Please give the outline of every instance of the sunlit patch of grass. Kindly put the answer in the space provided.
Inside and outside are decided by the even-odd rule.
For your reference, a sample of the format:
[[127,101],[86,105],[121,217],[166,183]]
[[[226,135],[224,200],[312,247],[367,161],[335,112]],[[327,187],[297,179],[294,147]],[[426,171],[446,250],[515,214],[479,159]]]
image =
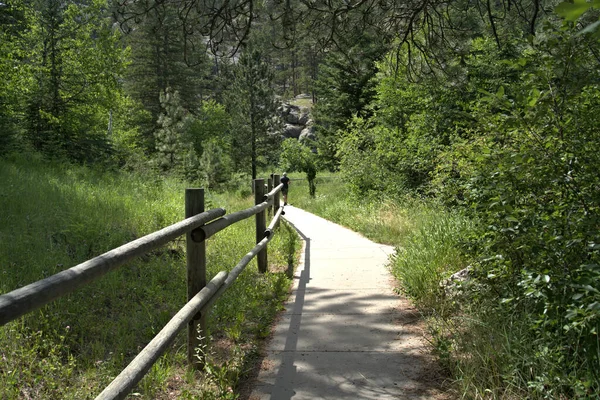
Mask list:
[[301,107],[304,107],[310,109],[313,107],[313,103],[311,98],[309,97],[307,98],[297,98],[290,101],[291,104]]
[[411,211],[413,226],[409,233],[405,236],[397,250],[392,267],[392,271],[402,284],[403,288],[413,299],[420,308],[426,310],[434,309],[440,306],[439,301],[442,296],[440,282],[451,274],[466,267],[467,260],[460,246],[461,237],[472,229],[472,224],[469,219],[457,213],[450,213],[433,205],[413,207]]
[[[24,317],[0,328],[0,398],[73,399],[94,398],[132,359],[186,302],[186,279],[185,240],[179,239],[121,267],[95,282]],[[144,235],[183,219],[185,184],[171,179],[98,171],[90,168],[45,162],[35,157],[0,160],[0,250],[0,293],[4,293],[56,273]],[[263,337],[287,293],[291,281],[281,273],[258,274],[255,262],[250,264],[227,294],[218,300],[209,317],[209,333],[216,338],[234,330],[236,315],[245,314],[236,339],[242,347]],[[254,220],[250,219],[226,229],[207,241],[208,279],[221,270],[230,270],[255,244]],[[136,390],[142,398],[160,398],[168,389],[166,383],[186,368],[185,346],[184,335],[180,335],[169,352],[146,380]],[[247,196],[207,193],[207,203],[212,207],[225,207],[229,212],[245,208],[252,204],[252,198]],[[271,242],[269,253],[273,264],[284,260],[283,268],[287,267],[289,243],[299,240],[282,229],[284,237]],[[196,390],[188,388],[191,398],[202,397]],[[239,356],[244,360],[253,355],[250,351]]]
[[291,204],[316,214],[324,218],[342,225],[361,233],[370,239],[376,242],[393,245],[398,245],[411,230],[414,222],[409,214],[414,202],[405,198],[400,202],[389,199],[374,201],[370,199],[359,199],[351,196],[345,184],[337,174],[323,173],[317,177],[317,189],[315,198],[310,197],[308,193],[308,185],[302,174],[291,174],[292,180],[289,197]]

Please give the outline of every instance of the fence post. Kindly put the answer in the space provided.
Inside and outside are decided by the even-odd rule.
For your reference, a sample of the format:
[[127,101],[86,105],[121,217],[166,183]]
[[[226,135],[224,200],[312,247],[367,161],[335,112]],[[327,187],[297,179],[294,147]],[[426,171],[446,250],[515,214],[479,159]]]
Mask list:
[[[274,186],[273,185],[273,174],[270,174],[270,175],[267,180],[267,193],[270,193],[272,190]],[[272,206],[267,208],[268,212],[268,216],[274,215],[275,214],[271,214],[272,210]]]
[[[280,205],[280,195],[281,191],[279,191],[274,197],[273,210],[273,215],[277,215],[276,214]],[[280,175],[278,174],[274,174],[273,177],[273,186],[276,187],[280,184]]]
[[[187,293],[188,301],[197,294],[200,290],[206,286],[206,253],[205,240],[198,243],[192,240],[190,231],[186,235],[187,280]],[[196,368],[201,368],[203,365],[203,360],[199,359],[197,351],[199,347],[206,344],[206,315],[199,313],[188,323],[188,362]],[[197,214],[204,212],[204,188],[188,188],[185,192],[185,217],[188,218]]]
[[[256,215],[256,243],[259,243],[264,237],[264,233],[266,229],[266,223],[265,212],[264,210],[257,214]],[[257,205],[263,202],[264,193],[265,187],[264,179],[255,179],[254,182],[255,204]],[[258,271],[262,273],[265,273],[267,269],[267,251],[266,247],[257,254]]]

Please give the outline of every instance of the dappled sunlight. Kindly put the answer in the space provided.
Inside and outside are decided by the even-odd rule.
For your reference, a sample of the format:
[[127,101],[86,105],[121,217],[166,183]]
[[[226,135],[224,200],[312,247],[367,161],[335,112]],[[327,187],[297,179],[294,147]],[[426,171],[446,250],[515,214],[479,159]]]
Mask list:
[[438,386],[440,376],[432,365],[422,335],[420,319],[415,317],[415,310],[394,293],[386,266],[392,248],[373,243],[353,232],[292,207],[286,214],[286,218],[295,226],[305,242],[302,264],[295,274],[295,285],[291,299],[286,305],[286,310],[275,327],[266,358],[250,398],[290,399],[295,398],[348,398],[381,399],[404,398],[444,398]]

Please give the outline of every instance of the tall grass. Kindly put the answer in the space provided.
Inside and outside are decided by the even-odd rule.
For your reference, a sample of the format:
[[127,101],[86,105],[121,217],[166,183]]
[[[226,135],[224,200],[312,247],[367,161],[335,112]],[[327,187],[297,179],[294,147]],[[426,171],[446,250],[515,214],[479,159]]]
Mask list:
[[[92,284],[0,328],[0,398],[71,399],[94,398],[164,325],[186,301],[186,274],[184,244],[181,239],[129,263]],[[0,293],[4,293],[58,272],[141,236],[183,219],[185,184],[171,179],[100,171],[89,168],[45,162],[32,155],[27,159],[22,157],[0,160],[0,272]],[[217,303],[209,318],[209,334],[223,349],[213,363],[225,362],[235,349],[240,366],[252,358],[257,339],[265,336],[270,322],[280,307],[291,283],[284,273],[258,274],[254,263],[249,266],[239,279]],[[202,387],[186,369],[184,339],[183,334],[136,391],[143,398],[162,398],[175,381],[180,392],[196,398],[203,396]],[[246,220],[223,231],[207,242],[207,259],[209,279],[221,270],[230,270],[254,244],[254,221]],[[270,262],[287,264],[297,239],[291,230],[283,229],[269,247]],[[209,193],[207,202],[213,206],[224,206],[229,212],[252,205],[252,198]],[[212,390],[208,379],[206,389]]]
[[[453,381],[451,389],[458,397],[470,399],[505,399],[540,398],[541,388],[532,386],[531,378],[547,367],[549,356],[532,352],[530,322],[523,320],[521,314],[504,312],[498,306],[498,300],[481,291],[476,281],[446,282],[450,275],[466,267],[469,261],[465,247],[469,237],[477,231],[476,223],[458,212],[450,211],[432,202],[414,198],[378,199],[362,199],[354,197],[347,191],[343,182],[335,175],[318,181],[316,198],[308,197],[308,188],[301,175],[294,174],[289,198],[292,204],[355,230],[376,241],[396,245],[396,251],[389,268],[398,281],[401,291],[408,295],[421,312],[427,324],[432,350],[449,373],[449,379]],[[547,398],[553,398],[553,392],[548,388]]]
[[404,237],[397,250],[392,267],[392,271],[402,284],[403,289],[413,300],[418,307],[424,310],[438,309],[443,305],[441,299],[444,295],[444,290],[440,283],[450,275],[466,267],[467,260],[461,247],[461,238],[472,231],[472,222],[461,214],[444,210],[430,203],[418,205],[413,203],[410,207],[410,214],[414,224],[411,232]]
[[290,187],[289,198],[290,204],[314,213],[320,216],[361,233],[373,241],[393,245],[399,244],[407,234],[412,231],[414,222],[409,214],[410,209],[390,199],[379,201],[373,201],[369,199],[358,199],[351,196],[345,184],[337,174],[324,174],[325,176],[317,177],[316,181],[317,187],[316,196],[313,198],[309,196],[308,185],[302,174],[291,174],[292,181]]

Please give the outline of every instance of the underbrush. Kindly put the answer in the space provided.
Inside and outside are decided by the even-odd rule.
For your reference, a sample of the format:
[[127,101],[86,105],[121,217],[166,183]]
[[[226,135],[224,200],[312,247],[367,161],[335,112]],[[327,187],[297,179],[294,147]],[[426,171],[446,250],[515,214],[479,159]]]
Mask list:
[[[93,283],[17,320],[0,327],[0,399],[81,399],[94,398],[133,358],[186,302],[186,266],[184,237],[121,267]],[[97,171],[89,168],[45,162],[32,155],[29,159],[19,158],[0,160],[0,258],[0,293],[5,293],[68,268],[125,243],[183,219],[185,184],[174,180]],[[219,368],[228,378],[224,395],[234,398],[237,379],[245,373],[255,354],[258,341],[267,336],[272,319],[281,308],[291,282],[284,272],[258,273],[254,261],[215,305],[209,315],[208,329],[211,345],[208,365],[213,367],[201,373],[187,368],[185,332],[179,336],[169,351],[155,366],[135,390],[136,396],[143,398],[207,398],[203,391],[215,392],[215,377]],[[207,241],[208,280],[222,270],[230,270],[255,244],[254,221],[250,219],[231,226]],[[285,271],[297,248],[298,239],[291,229],[282,224],[280,231],[268,246],[271,271]],[[210,208],[225,207],[229,213],[252,205],[252,197],[246,196],[208,193],[206,201]]]
[[[592,365],[597,355],[589,354],[587,359],[575,355],[589,338],[581,324],[580,329],[570,320],[565,319],[562,326],[543,325],[545,314],[553,311],[540,309],[538,305],[545,294],[543,289],[555,277],[533,276],[528,287],[514,286],[513,291],[525,290],[525,295],[518,299],[506,298],[502,294],[510,290],[498,286],[501,280],[491,271],[477,267],[482,262],[491,262],[477,258],[481,251],[477,246],[485,236],[486,226],[457,211],[451,211],[430,201],[409,198],[390,200],[354,198],[348,194],[342,180],[331,179],[318,182],[316,198],[310,198],[304,180],[293,181],[290,203],[355,230],[376,241],[395,245],[397,251],[389,267],[400,284],[399,290],[409,296],[421,312],[428,326],[428,339],[441,365],[447,370],[450,390],[458,397],[469,399],[565,399],[570,398],[597,399],[594,388],[598,381],[598,365]],[[462,272],[459,277],[451,278],[458,271]],[[517,275],[515,281],[527,279]],[[593,291],[591,284],[583,289]],[[584,287],[574,282],[575,289]]]

